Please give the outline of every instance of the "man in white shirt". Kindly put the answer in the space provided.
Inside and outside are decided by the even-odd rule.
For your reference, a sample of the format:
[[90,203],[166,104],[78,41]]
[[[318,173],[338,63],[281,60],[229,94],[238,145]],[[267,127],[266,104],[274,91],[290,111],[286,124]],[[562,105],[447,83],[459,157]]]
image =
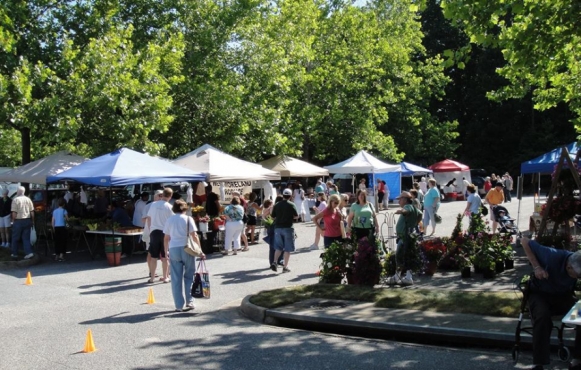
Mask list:
[[145,207],[149,199],[149,193],[147,192],[142,192],[140,198],[135,202],[134,209],[133,219],[132,221],[133,225],[142,228],[144,227],[143,217],[145,216],[144,213]]
[[152,203],[147,214],[148,217],[147,222],[150,229],[150,242],[149,253],[151,257],[149,265],[150,275],[149,284],[154,282],[155,271],[157,267],[157,260],[161,258],[163,275],[160,280],[166,283],[170,282],[168,271],[168,267],[167,252],[164,247],[164,235],[163,230],[167,219],[173,215],[172,206],[167,202],[172,198],[173,192],[172,188],[164,188],[162,196],[162,200],[159,200]]

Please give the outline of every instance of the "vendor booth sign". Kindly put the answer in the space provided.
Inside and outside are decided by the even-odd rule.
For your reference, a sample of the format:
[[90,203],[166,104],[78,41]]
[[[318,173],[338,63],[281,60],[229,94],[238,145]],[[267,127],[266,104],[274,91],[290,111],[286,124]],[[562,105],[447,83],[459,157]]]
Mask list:
[[233,181],[231,182],[212,182],[212,191],[217,194],[220,194],[220,198],[221,202],[229,203],[232,199],[232,194],[234,191],[238,191],[242,197],[244,194],[252,192],[252,181]]

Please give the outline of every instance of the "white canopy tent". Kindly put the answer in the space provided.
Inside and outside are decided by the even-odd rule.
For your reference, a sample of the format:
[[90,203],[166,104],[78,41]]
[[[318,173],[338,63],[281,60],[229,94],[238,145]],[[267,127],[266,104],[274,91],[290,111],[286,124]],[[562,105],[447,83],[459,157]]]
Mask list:
[[225,181],[247,181],[270,180],[279,180],[281,177],[279,173],[274,171],[269,170],[257,164],[245,161],[225,153],[208,144],[206,144],[174,160],[172,163],[185,167],[194,171],[206,174],[208,181],[214,181],[218,182]]
[[376,173],[394,172],[400,169],[400,164],[390,164],[381,161],[367,152],[362,150],[352,157],[342,162],[324,167],[326,169],[331,173],[338,174]]
[[22,182],[36,184],[41,184],[45,185],[47,177],[56,175],[62,172],[72,168],[88,160],[88,159],[66,151],[60,151],[44,158],[34,161],[6,172],[0,173],[0,181],[17,183],[18,182]]
[[[375,188],[376,184],[375,174],[398,171],[401,168],[399,164],[391,164],[381,161],[367,152],[362,150],[352,157],[342,162],[332,165],[323,167],[331,173],[336,174],[345,174],[372,173],[372,184],[368,184],[373,188],[373,194],[377,193]],[[377,207],[375,196],[374,195],[372,203]]]
[[264,167],[275,172],[279,172],[282,177],[305,177],[328,176],[329,172],[326,168],[319,167],[299,159],[294,158],[287,156],[276,156],[264,161],[258,163]]
[[205,174],[207,181],[214,182],[213,187],[219,187],[220,196],[222,201],[228,201],[232,190],[236,190],[242,192],[246,189],[254,187],[263,189],[266,196],[276,199],[276,193],[272,185],[269,180],[279,180],[281,177],[279,173],[274,171],[269,170],[257,164],[242,160],[223,152],[209,144],[205,144],[200,147],[174,160],[173,163],[201,173]]

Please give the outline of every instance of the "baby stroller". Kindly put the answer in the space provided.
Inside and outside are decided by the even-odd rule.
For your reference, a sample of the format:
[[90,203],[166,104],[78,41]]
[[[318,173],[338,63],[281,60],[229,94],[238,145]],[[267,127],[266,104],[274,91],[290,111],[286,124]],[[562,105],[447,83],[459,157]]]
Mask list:
[[[515,364],[517,363],[520,355],[521,335],[521,331],[532,336],[532,326],[523,326],[523,318],[530,315],[528,304],[529,296],[532,282],[535,278],[533,274],[523,277],[517,285],[516,287],[522,294],[521,306],[517,325],[515,333],[515,343],[512,352],[512,357]],[[558,326],[553,324],[553,330],[557,329],[558,345],[557,355],[560,361],[567,362],[570,358],[570,352],[569,348],[565,346],[563,338],[563,333],[565,329],[570,327],[562,323]]]
[[512,218],[506,208],[502,206],[498,205],[498,206],[493,207],[493,212],[496,219],[499,225],[499,233],[503,234],[507,234],[520,236],[520,232],[516,224],[516,219]]

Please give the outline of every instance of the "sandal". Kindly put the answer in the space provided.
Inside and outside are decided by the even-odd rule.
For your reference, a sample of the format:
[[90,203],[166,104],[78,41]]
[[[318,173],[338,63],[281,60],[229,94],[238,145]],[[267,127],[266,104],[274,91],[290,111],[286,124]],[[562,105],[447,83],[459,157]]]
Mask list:
[[243,252],[249,251],[249,249],[250,248],[246,247],[240,250]]
[[154,283],[154,282],[151,278],[149,279],[148,279],[147,283],[150,284]]

